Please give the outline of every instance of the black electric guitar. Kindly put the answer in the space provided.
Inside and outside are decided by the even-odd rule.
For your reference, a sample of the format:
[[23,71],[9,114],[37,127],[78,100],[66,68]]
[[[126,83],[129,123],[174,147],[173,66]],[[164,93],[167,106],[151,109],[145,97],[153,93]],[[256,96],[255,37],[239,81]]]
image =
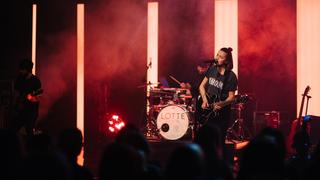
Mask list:
[[[211,97],[210,98],[208,94],[206,94],[207,99],[209,104],[209,107],[206,109],[201,108],[203,101],[200,95],[199,96],[197,100],[196,105],[195,117],[197,121],[201,124],[203,124],[207,122],[210,118],[214,118],[218,116],[219,116],[219,111],[221,111],[221,109],[219,110],[214,110],[213,105],[221,100],[219,96],[217,95],[215,95]],[[238,104],[243,104],[247,103],[250,99],[249,95],[245,94],[241,95],[235,95],[235,97],[233,101],[233,103]]]
[[201,108],[203,101],[200,95],[197,100],[196,105],[195,117],[198,123],[203,124],[204,124],[211,118],[217,117],[219,115],[219,111],[213,109],[214,104],[220,101],[220,97],[217,95],[212,96],[210,97],[207,93],[206,96],[208,101],[209,107],[205,109]]
[[38,102],[40,101],[39,98],[43,93],[43,89],[39,89],[34,91],[33,92],[26,95],[26,99],[30,102],[35,102],[33,103]]
[[43,93],[43,89],[39,89],[27,94],[20,94],[16,92],[13,103],[14,110],[18,112],[24,109],[25,108],[25,104],[26,102],[31,103],[36,103],[40,101],[40,97]]

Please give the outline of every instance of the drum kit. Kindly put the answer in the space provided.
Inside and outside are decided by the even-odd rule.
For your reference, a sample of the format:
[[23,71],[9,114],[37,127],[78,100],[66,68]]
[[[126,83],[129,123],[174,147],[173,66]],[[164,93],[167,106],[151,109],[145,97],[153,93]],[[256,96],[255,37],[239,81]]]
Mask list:
[[193,102],[193,98],[188,89],[178,88],[171,88],[151,87],[149,93],[148,101],[149,111],[147,114],[147,120],[146,137],[150,139],[154,139],[159,140],[163,139],[170,140],[174,140],[179,139],[186,135],[188,130],[193,128],[193,122],[194,122],[192,113],[195,111],[195,106]]
[[[157,141],[164,140],[176,140],[180,139],[189,138],[193,139],[195,132],[199,126],[195,119],[196,98],[192,97],[189,89],[179,88],[170,88],[154,86],[149,86],[147,96],[147,120],[145,130],[145,135],[148,140],[153,140]],[[244,107],[244,104],[248,101],[249,97],[246,93],[243,95],[236,95],[236,101],[234,105],[239,116],[237,118],[235,122],[228,130],[228,136],[231,137],[231,134],[236,135],[242,139],[250,137],[245,137],[242,133],[244,128],[243,125],[243,119],[241,116],[241,111]],[[241,132],[234,130],[236,129],[241,131]]]

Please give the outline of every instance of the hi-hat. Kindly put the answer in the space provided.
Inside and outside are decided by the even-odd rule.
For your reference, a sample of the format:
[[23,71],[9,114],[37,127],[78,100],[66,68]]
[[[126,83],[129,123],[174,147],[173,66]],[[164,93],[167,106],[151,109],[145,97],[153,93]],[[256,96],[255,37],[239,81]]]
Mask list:
[[140,88],[154,85],[159,85],[162,83],[158,82],[154,83],[148,82],[148,83],[141,85],[137,86],[137,88]]

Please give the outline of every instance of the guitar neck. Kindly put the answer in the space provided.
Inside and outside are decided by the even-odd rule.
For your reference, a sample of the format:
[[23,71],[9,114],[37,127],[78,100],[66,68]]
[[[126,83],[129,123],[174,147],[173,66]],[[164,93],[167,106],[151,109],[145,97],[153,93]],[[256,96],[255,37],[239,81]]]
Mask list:
[[301,120],[303,108],[304,104],[305,96],[303,96],[301,103],[299,112],[298,119]]
[[301,126],[303,124],[302,115],[304,105],[305,99],[305,97],[308,95],[305,93],[304,92],[300,107],[299,113],[298,120]]

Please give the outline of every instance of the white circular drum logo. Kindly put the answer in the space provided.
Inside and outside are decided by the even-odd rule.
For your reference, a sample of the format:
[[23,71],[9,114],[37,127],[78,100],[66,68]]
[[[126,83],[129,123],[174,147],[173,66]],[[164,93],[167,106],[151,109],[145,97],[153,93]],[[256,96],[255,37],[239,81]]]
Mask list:
[[181,138],[186,132],[188,128],[189,122],[189,118],[186,109],[180,106],[175,105],[171,105],[162,109],[159,113],[157,117],[157,128],[158,128],[161,135],[165,138],[171,140],[175,140]]

